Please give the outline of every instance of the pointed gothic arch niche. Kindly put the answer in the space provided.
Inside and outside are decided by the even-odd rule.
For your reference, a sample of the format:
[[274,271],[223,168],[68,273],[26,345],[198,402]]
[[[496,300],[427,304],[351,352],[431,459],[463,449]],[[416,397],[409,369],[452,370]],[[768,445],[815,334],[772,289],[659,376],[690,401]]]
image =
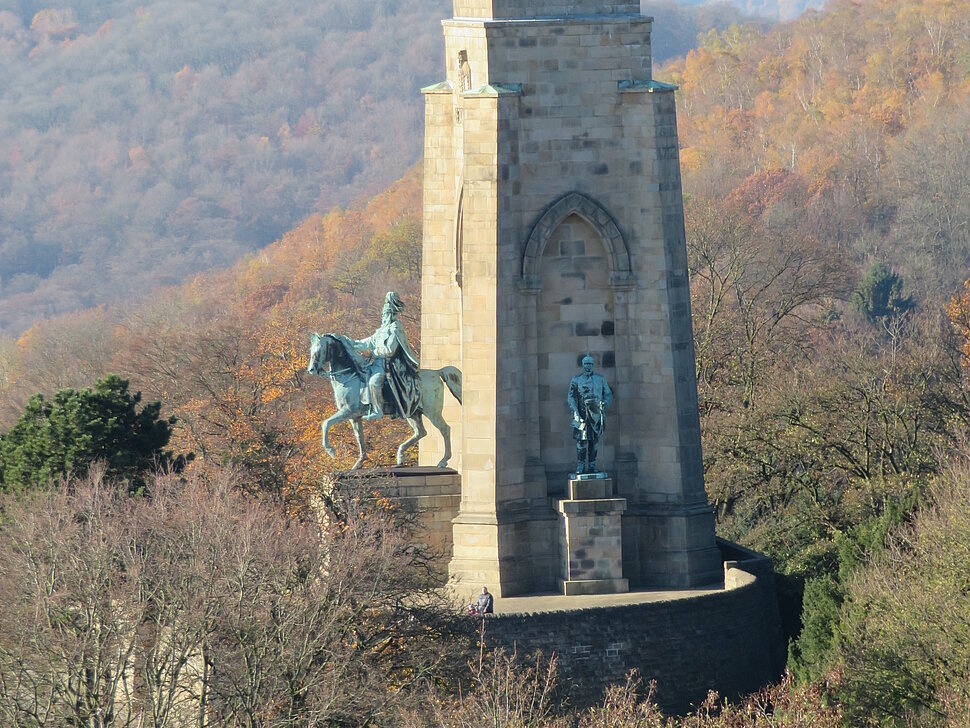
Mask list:
[[611,284],[615,287],[626,287],[632,284],[632,272],[630,254],[622,234],[612,217],[603,206],[591,198],[579,192],[570,192],[554,201],[537,220],[531,231],[523,253],[522,268],[522,277],[525,289],[538,289],[542,286],[539,276],[539,260],[551,236],[557,227],[572,214],[582,218],[599,234],[606,249],[610,264]]
[[[597,368],[617,391],[617,354],[627,342],[617,342],[626,329],[624,296],[616,294],[633,286],[629,249],[612,217],[600,204],[580,193],[572,192],[553,202],[533,226],[523,254],[522,265],[523,290],[534,297],[535,315],[536,373],[535,414],[537,418],[540,456],[545,472],[550,494],[559,494],[566,486],[566,474],[575,468],[575,449],[566,397],[569,379],[580,370],[582,356],[588,352],[594,356]],[[613,407],[609,414],[606,433],[597,464],[609,473],[615,471],[617,435],[619,428],[618,407]]]

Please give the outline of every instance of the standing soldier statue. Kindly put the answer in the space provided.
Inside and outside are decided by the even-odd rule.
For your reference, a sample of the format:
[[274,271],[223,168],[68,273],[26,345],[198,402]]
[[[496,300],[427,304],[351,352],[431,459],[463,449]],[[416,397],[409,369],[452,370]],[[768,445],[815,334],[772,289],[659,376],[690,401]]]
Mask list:
[[418,358],[409,346],[403,325],[396,318],[405,307],[397,292],[387,292],[382,310],[382,325],[367,339],[351,342],[357,351],[369,350],[374,360],[367,388],[371,410],[364,420],[380,420],[385,412],[384,386],[386,382],[389,386],[393,406],[388,413],[407,418],[420,414],[420,394],[417,380]]
[[573,377],[569,385],[568,403],[573,415],[572,424],[574,438],[577,442],[577,475],[597,472],[596,462],[599,440],[605,428],[605,411],[613,401],[613,395],[605,378],[594,372],[594,358],[588,354],[582,360],[583,372]]

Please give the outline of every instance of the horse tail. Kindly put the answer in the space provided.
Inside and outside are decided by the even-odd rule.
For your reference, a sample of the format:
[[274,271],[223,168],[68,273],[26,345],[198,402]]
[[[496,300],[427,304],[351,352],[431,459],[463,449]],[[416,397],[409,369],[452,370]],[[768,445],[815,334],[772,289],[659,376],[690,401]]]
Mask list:
[[462,402],[462,378],[461,371],[457,368],[453,366],[445,366],[437,371],[438,374],[456,400],[461,404]]

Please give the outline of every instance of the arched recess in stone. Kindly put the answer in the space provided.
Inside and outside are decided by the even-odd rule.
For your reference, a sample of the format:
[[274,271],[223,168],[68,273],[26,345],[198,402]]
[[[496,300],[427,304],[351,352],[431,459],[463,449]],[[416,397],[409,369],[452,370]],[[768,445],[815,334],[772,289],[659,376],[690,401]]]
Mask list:
[[[593,354],[597,368],[614,386],[618,381],[620,357],[628,345],[625,334],[628,328],[626,300],[635,284],[629,248],[612,216],[598,202],[579,192],[571,192],[553,201],[534,224],[524,247],[522,262],[522,290],[533,300],[530,309],[535,355],[535,369],[526,379],[534,389],[527,397],[539,437],[538,447],[549,493],[554,496],[564,491],[567,473],[575,468],[575,444],[571,435],[570,418],[565,402],[569,380],[580,369],[580,360],[586,352]],[[612,409],[597,465],[611,474],[617,470],[617,437],[621,423],[622,402]]]
[[574,191],[562,196],[552,203],[539,218],[532,229],[524,249],[522,263],[522,280],[524,289],[537,291],[541,287],[540,268],[541,257],[550,238],[559,226],[570,216],[575,215],[585,220],[598,234],[606,251],[610,264],[610,283],[615,288],[629,288],[633,285],[630,253],[622,234],[612,217],[599,203],[584,194]]

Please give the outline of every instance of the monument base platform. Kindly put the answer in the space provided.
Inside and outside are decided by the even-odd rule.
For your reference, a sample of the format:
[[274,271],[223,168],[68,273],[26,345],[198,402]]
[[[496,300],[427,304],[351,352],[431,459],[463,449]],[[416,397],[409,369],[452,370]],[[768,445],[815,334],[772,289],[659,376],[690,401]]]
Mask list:
[[549,507],[548,502],[543,502],[517,512],[496,514],[459,513],[453,520],[454,547],[449,569],[449,584],[456,593],[473,599],[485,585],[497,598],[554,589],[557,572],[556,515]]
[[486,642],[489,649],[502,648],[525,656],[537,651],[558,656],[559,684],[570,688],[570,697],[577,706],[602,705],[604,691],[611,685],[622,685],[633,668],[645,683],[655,679],[658,687],[653,699],[667,712],[681,713],[701,703],[711,689],[732,700],[779,678],[785,665],[786,645],[781,626],[770,559],[726,542],[718,542],[722,556],[722,575],[705,588],[678,590],[638,590],[621,594],[579,595],[546,594],[495,599],[495,612],[486,622]]
[[581,595],[612,594],[625,593],[629,591],[629,581],[625,578],[615,579],[573,580],[557,580],[557,586],[560,593],[566,596]]

